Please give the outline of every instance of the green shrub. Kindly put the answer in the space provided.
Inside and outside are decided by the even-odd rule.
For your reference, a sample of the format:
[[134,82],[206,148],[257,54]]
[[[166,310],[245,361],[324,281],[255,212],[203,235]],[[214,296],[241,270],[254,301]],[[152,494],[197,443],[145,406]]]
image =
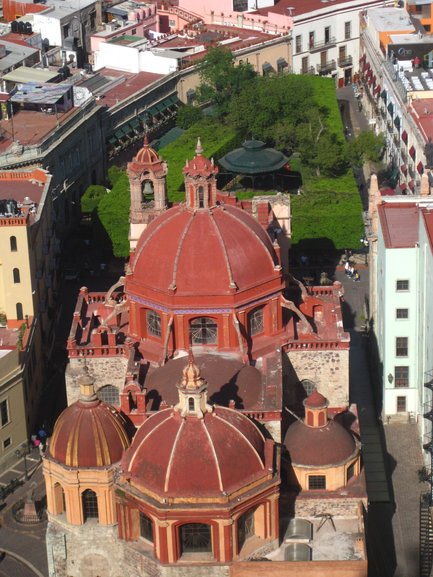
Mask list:
[[86,190],[81,198],[81,209],[82,213],[92,213],[93,211],[98,205],[100,201],[107,193],[105,187],[98,185],[90,185]]
[[169,168],[167,178],[167,191],[168,197],[171,202],[179,202],[184,200],[184,176],[182,170],[187,160],[191,160],[195,155],[195,151],[198,137],[200,137],[204,151],[204,155],[209,158],[219,159],[227,152],[239,145],[241,138],[233,129],[224,125],[219,121],[215,119],[206,118],[195,124],[174,142],[159,150],[159,154],[167,161]]
[[102,198],[97,208],[97,215],[102,225],[111,241],[114,256],[119,257],[127,257],[129,254],[129,243],[128,239],[129,223],[130,198],[129,181],[126,172],[118,170],[116,173],[118,177],[111,191]]

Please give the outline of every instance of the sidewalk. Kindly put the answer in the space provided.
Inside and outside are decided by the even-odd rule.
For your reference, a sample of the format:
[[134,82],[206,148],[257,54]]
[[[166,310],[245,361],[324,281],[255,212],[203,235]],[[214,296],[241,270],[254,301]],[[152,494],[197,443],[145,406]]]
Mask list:
[[5,556],[0,561],[0,575],[10,577],[48,577],[48,569],[45,537],[47,524],[46,520],[36,524],[27,524],[19,523],[14,517],[13,508],[18,502],[31,494],[36,503],[45,504],[45,486],[43,478],[39,450],[34,448],[26,458],[27,464],[28,479],[25,478],[24,458],[22,458],[14,465],[0,475],[0,487],[4,486],[13,479],[18,479],[24,482],[14,492],[7,496],[0,508],[0,552],[4,552]]

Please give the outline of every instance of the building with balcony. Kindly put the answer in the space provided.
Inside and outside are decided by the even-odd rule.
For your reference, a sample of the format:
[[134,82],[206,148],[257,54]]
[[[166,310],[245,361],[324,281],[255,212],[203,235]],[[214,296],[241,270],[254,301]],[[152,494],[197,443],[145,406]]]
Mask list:
[[392,186],[403,194],[420,194],[421,177],[424,172],[426,163],[424,149],[431,131],[430,112],[432,108],[433,72],[429,60],[433,47],[433,41],[410,11],[403,8],[390,8],[383,7],[368,10],[361,14],[361,41],[360,78],[364,87],[364,95],[362,99],[372,127],[378,132],[384,133],[386,138],[386,160],[390,170]]

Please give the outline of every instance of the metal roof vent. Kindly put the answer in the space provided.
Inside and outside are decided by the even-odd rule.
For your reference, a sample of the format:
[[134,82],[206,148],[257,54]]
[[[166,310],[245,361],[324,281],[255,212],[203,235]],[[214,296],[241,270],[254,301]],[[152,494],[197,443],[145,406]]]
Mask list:
[[302,540],[311,541],[313,534],[313,526],[311,522],[305,519],[299,518],[294,518],[290,520],[284,539],[285,541],[292,540]]
[[284,554],[284,561],[311,561],[312,557],[312,552],[311,548],[307,545],[302,543],[291,543],[286,546]]

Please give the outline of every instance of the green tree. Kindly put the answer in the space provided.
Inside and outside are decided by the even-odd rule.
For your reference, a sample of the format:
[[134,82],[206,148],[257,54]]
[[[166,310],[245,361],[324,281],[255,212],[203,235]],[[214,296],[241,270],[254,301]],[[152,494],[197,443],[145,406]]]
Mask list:
[[101,185],[90,185],[86,190],[81,198],[81,209],[82,213],[92,213],[94,209],[96,209],[100,201],[107,193],[105,187]]
[[130,198],[128,177],[124,171],[118,168],[115,172],[117,179],[111,191],[102,198],[97,208],[97,214],[102,225],[111,241],[114,256],[119,257],[127,257],[129,254],[129,245],[128,238]]
[[203,115],[202,111],[199,107],[190,105],[185,105],[180,107],[177,113],[176,120],[176,125],[186,130],[196,123],[202,119]]
[[383,134],[376,135],[373,131],[362,131],[355,139],[347,142],[347,155],[353,167],[360,167],[367,161],[378,163],[381,159],[385,145],[385,138]]
[[228,104],[235,95],[240,94],[255,77],[256,73],[250,64],[244,63],[235,64],[235,59],[230,49],[218,46],[209,49],[205,57],[203,58],[198,67],[200,78],[200,84],[197,90],[197,100],[201,103],[206,103],[211,102],[217,105],[220,114],[224,115],[227,111]]

